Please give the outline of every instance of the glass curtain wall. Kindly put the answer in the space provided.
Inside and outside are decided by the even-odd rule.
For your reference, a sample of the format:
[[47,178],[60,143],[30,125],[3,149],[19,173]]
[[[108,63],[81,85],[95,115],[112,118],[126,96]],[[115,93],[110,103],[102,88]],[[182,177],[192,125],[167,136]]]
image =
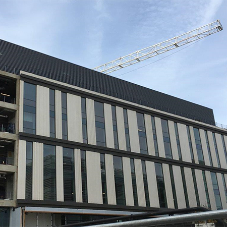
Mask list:
[[62,138],[65,140],[69,139],[68,138],[68,133],[67,118],[67,94],[62,92],[61,94],[62,102]]
[[178,128],[178,126],[176,122],[174,122],[174,126],[175,130],[176,140],[178,152],[179,160],[182,160],[182,156],[180,142]]
[[117,205],[126,205],[125,196],[124,180],[123,169],[122,158],[117,156],[113,156],[114,172],[115,181],[116,199]]
[[86,144],[88,143],[87,128],[87,121],[86,106],[86,98],[83,98],[82,96],[81,100],[81,104],[82,118],[82,127],[83,139],[83,143],[87,143]]
[[186,126],[187,130],[189,145],[190,151],[192,163],[195,163],[194,157],[192,144],[190,131],[189,126]]
[[148,153],[147,146],[146,132],[144,119],[144,115],[140,113],[137,113],[137,117],[138,131],[139,138],[140,148],[140,153],[145,154],[147,154]]
[[224,154],[225,154],[226,164],[227,162],[227,151],[225,142],[224,137],[224,135],[221,135],[222,142],[223,146]]
[[163,139],[164,143],[165,151],[166,158],[172,159],[172,152],[170,138],[168,125],[168,121],[163,119],[161,119],[162,130],[163,134]]
[[55,126],[55,90],[50,89],[49,91],[49,95],[50,109],[50,137],[54,138],[56,137]]
[[210,144],[209,143],[207,131],[205,129],[204,133],[205,131],[205,136],[206,142],[208,153],[210,164],[212,167],[213,165],[213,163],[211,153]]
[[113,126],[114,142],[114,148],[117,149],[119,148],[118,137],[117,125],[116,110],[116,106],[111,106],[112,110],[112,116]]
[[155,151],[155,156],[159,156],[159,151],[158,147],[157,136],[155,123],[155,119],[152,115],[151,118],[152,126],[153,136]]
[[150,202],[149,195],[148,184],[147,175],[145,161],[142,160],[141,162],[142,162],[143,180],[144,182],[144,189],[145,193],[146,205],[148,207],[150,207]]
[[126,143],[126,147],[127,151],[130,151],[131,150],[130,143],[129,129],[128,118],[127,109],[123,109],[124,121],[125,133]]
[[156,178],[157,180],[158,193],[160,206],[162,208],[167,208],[167,204],[166,193],[164,179],[162,167],[162,164],[159,163],[155,163]]
[[86,152],[85,150],[81,150],[81,167],[82,183],[82,194],[83,202],[86,203],[88,202],[87,187],[87,177],[86,162]]
[[44,200],[56,200],[56,155],[55,146],[48,145],[44,144],[43,156],[44,160],[43,159],[44,169],[44,176],[43,174],[44,182]]
[[197,128],[193,128],[194,132],[195,141],[197,152],[199,163],[200,164],[205,165],[203,153],[201,141],[200,136],[199,129]]
[[74,150],[69,148],[63,148],[63,170],[64,188],[64,201],[75,201],[75,173],[74,154]]
[[222,205],[220,193],[216,174],[217,173],[211,172],[211,176],[213,188],[214,193],[215,197],[216,204],[217,210],[221,210],[222,209]]
[[25,198],[30,200],[31,198],[32,200],[32,180],[33,176],[32,172],[33,166],[33,143],[31,142],[26,141],[26,185]]
[[131,171],[132,183],[133,192],[134,202],[135,207],[136,206],[138,206],[138,201],[137,186],[136,180],[135,169],[134,160],[132,157],[130,160]]
[[95,101],[94,105],[95,107],[95,116],[96,134],[96,141],[97,145],[102,146],[106,146],[106,142],[105,127],[104,110],[104,104],[99,102]]
[[24,93],[23,114],[23,131],[26,133],[36,134],[36,85],[31,84],[24,82]]
[[106,178],[106,174],[105,159],[105,154],[100,154],[100,158],[101,172],[102,189],[103,204],[107,204],[108,202],[107,191]]

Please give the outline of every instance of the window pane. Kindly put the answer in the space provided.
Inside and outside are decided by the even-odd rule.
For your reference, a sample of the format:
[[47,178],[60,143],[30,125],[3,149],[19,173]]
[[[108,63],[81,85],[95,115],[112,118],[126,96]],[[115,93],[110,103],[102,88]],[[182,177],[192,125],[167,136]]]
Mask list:
[[28,199],[32,199],[32,177],[33,161],[33,143],[31,142],[26,142],[26,187],[25,198]]
[[86,151],[82,150],[81,151],[81,166],[82,182],[82,192],[83,202],[86,203],[88,202],[87,189],[87,178],[86,163]]
[[56,161],[55,146],[47,145],[44,144],[44,154],[43,152],[44,158],[43,162],[44,164],[44,200],[56,200]]
[[63,169],[64,187],[64,201],[75,201],[75,179],[74,162],[74,150],[72,149],[67,148],[63,148]]
[[117,156],[113,156],[114,172],[115,181],[116,197],[117,205],[124,205],[126,204],[125,199],[124,179],[123,172],[122,158]]
[[103,204],[107,204],[108,203],[107,192],[106,179],[106,175],[105,160],[105,154],[100,154],[100,158],[101,172],[102,188]]

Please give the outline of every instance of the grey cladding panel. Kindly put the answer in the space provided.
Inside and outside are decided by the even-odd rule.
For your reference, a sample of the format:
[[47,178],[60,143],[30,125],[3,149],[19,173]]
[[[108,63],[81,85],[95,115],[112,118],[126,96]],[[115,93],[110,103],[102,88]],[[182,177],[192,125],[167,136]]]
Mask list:
[[143,87],[108,75],[91,70],[47,55],[1,40],[0,41],[0,70],[12,73],[19,74],[21,70],[55,80],[73,85],[103,94],[146,106],[192,119],[202,121],[202,122],[214,125],[214,118],[212,109],[207,108],[190,102]]

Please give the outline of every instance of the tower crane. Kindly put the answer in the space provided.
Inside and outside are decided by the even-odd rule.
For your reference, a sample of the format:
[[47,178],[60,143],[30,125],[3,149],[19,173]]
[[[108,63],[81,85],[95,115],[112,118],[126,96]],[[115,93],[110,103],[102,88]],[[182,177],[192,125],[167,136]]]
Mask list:
[[184,33],[180,35],[167,40],[148,47],[134,52],[125,56],[119,58],[94,68],[94,70],[104,73],[108,74],[118,70],[129,66],[140,62],[164,53],[182,46],[196,41],[223,30],[223,28],[219,20],[213,22],[195,29],[191,31]]

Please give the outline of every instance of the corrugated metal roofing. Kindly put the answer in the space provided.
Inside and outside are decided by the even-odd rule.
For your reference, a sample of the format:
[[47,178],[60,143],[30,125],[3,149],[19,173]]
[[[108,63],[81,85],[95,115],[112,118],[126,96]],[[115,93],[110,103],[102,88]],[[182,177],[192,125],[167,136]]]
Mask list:
[[20,70],[35,74],[41,76],[59,81],[104,94],[153,108],[171,113],[206,123],[210,124],[214,124],[213,110],[209,108],[199,105],[156,91],[107,75],[72,63],[67,62],[27,48],[2,40],[0,40],[0,70],[12,73],[19,74]]

